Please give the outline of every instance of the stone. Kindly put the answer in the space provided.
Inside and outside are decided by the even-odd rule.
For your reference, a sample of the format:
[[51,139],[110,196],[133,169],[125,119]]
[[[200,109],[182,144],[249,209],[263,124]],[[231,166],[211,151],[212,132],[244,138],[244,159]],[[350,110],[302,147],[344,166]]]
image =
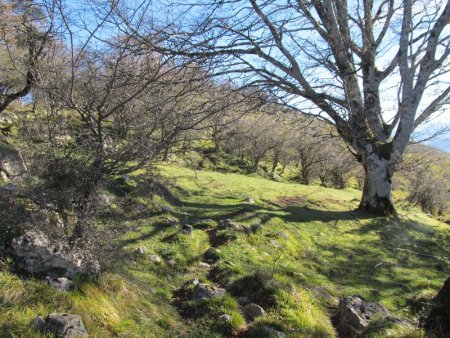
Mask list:
[[3,154],[0,153],[0,171],[4,172],[8,178],[13,178],[22,176],[27,173],[27,168],[22,157],[19,152],[18,152],[12,150],[8,152]]
[[136,255],[142,256],[146,254],[147,250],[145,247],[140,247],[136,249],[135,252]]
[[199,268],[204,269],[209,269],[212,267],[207,263],[203,262],[199,262],[198,265]]
[[176,261],[173,259],[169,259],[171,260],[167,261],[167,264],[171,267],[175,267],[176,265]]
[[235,223],[230,219],[226,219],[224,220],[220,220],[218,224],[218,226],[221,230],[222,229],[235,228],[233,229],[239,228],[239,225]]
[[161,259],[160,256],[156,255],[150,255],[149,258],[150,261],[154,263],[161,263]]
[[171,210],[172,209],[166,206],[162,206],[164,207],[161,207],[161,212],[164,213],[170,214],[174,212]]
[[281,248],[282,246],[282,244],[276,240],[271,240],[271,242],[270,240],[271,244],[278,248]]
[[54,287],[60,291],[68,291],[72,288],[74,284],[72,281],[65,277],[52,277],[48,276],[45,278],[45,282],[50,285]]
[[313,290],[314,295],[320,299],[321,299],[328,305],[333,307],[337,307],[339,303],[339,299],[333,296],[323,287],[315,287]]
[[437,294],[434,299],[433,297],[431,309],[425,321],[425,325],[424,326],[427,331],[433,334],[438,337],[450,337],[450,278],[449,276]]
[[349,296],[340,300],[338,306],[337,321],[337,325],[344,336],[349,337],[362,334],[369,325],[374,317],[378,318],[382,317],[386,318],[390,315],[386,308],[379,304],[375,303],[371,303],[358,296]]
[[260,306],[256,304],[252,303],[247,305],[243,308],[244,316],[250,320],[253,320],[258,317],[264,316],[266,313],[264,309]]
[[220,250],[216,248],[212,247],[210,247],[203,255],[203,256],[208,263],[213,263],[220,259]]
[[194,229],[192,225],[186,224],[184,224],[183,227],[183,233],[188,234],[192,234]]
[[131,178],[129,175],[122,175],[121,178],[123,181],[127,183],[128,182],[132,179]]
[[9,192],[13,192],[17,190],[17,185],[11,183],[7,183],[7,184],[2,186],[1,189],[3,189],[5,191]]
[[33,322],[33,325],[40,331],[45,334],[52,334],[56,337],[61,338],[73,338],[88,337],[88,333],[79,315],[68,314],[58,313],[52,313],[54,314],[49,314],[45,320],[41,317],[37,317]]
[[225,289],[212,286],[209,285],[205,283],[199,283],[195,285],[193,294],[193,298],[194,300],[207,299],[215,297],[219,297],[225,295],[226,292]]
[[285,232],[281,231],[277,233],[279,234],[278,235],[286,240],[290,239],[289,238],[289,237]]
[[226,314],[223,314],[219,316],[218,319],[218,320],[228,322],[232,320],[232,317],[230,315]]
[[82,275],[95,276],[100,273],[100,266],[97,260],[87,251],[76,248],[71,248],[66,241],[61,241],[57,242],[51,240],[42,232],[35,230],[31,230],[20,236],[13,239],[11,244],[14,254],[18,259],[18,267],[30,273],[37,275],[44,274],[48,276],[65,277],[71,278],[78,274]]
[[262,231],[263,229],[263,225],[261,224],[254,224],[250,226],[252,233],[257,233]]
[[142,212],[146,212],[148,211],[147,207],[143,206],[145,205],[140,204],[139,203],[136,207],[138,211]]
[[266,325],[261,328],[261,329],[264,333],[264,335],[268,337],[285,338],[286,336],[286,334],[280,331],[279,331],[272,327]]
[[245,200],[246,203],[251,204],[255,204],[255,200],[253,198],[249,197]]

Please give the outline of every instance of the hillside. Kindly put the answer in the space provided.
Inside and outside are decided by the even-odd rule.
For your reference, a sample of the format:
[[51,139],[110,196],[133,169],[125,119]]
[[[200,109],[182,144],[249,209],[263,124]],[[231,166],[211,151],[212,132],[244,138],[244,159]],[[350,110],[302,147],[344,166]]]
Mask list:
[[[119,234],[113,237],[113,248],[98,280],[77,279],[74,290],[61,293],[38,279],[17,277],[6,265],[0,275],[0,335],[7,337],[40,337],[29,323],[38,315],[44,316],[53,312],[79,313],[91,337],[176,337],[271,336],[263,328],[266,324],[290,337],[336,337],[332,319],[338,297],[359,295],[369,300],[383,304],[393,315],[406,318],[416,325],[424,302],[434,296],[450,272],[450,234],[449,227],[406,205],[399,205],[400,219],[374,217],[353,211],[358,204],[360,192],[352,189],[339,190],[272,181],[256,176],[189,170],[180,166],[158,166],[162,179],[156,184],[141,170],[126,180],[117,180],[110,183],[105,193],[111,201],[97,220],[97,226],[112,228]],[[373,337],[421,337],[424,333],[414,326],[391,324],[374,331]],[[205,300],[191,300],[195,279],[226,289],[226,295]],[[241,305],[250,302],[263,306],[267,314],[253,322],[244,318]],[[111,248],[111,236],[104,236],[104,249]],[[220,220],[231,219],[234,225],[226,228]],[[223,313],[231,317],[226,321],[217,320]],[[166,213],[157,212],[162,205]],[[193,231],[187,227],[182,224],[192,224]],[[152,191],[159,194],[152,199]],[[135,253],[140,247],[142,254]],[[201,263],[208,261],[210,266]]]

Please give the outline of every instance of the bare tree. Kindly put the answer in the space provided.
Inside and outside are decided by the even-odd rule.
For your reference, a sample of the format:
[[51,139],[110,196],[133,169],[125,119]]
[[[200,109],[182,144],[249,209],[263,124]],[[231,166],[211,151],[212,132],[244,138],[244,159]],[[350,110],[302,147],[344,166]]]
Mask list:
[[15,1],[5,0],[0,0],[0,7],[0,113],[6,109],[12,102],[29,94],[33,87],[39,81],[39,66],[42,60],[45,56],[45,50],[51,42],[54,28],[53,23],[53,8],[51,4],[44,5],[28,0]]
[[[302,112],[322,117],[325,121],[334,124],[339,134],[365,168],[365,179],[360,209],[377,213],[396,214],[391,197],[391,179],[413,132],[448,102],[450,87],[445,78],[449,69],[450,42],[448,29],[450,14],[450,3],[444,0],[431,2],[418,0],[361,0],[349,2],[345,0],[279,1],[271,0],[260,2],[255,0],[197,1],[173,9],[170,18],[176,18],[171,31],[167,32],[168,42],[157,46],[160,51],[196,57],[209,57],[217,61],[216,75],[230,74],[241,83],[263,86],[278,97],[279,101],[294,106]],[[152,6],[141,6],[131,15],[122,15],[126,32],[151,44],[147,37],[152,28],[143,18],[155,18],[144,11]]]

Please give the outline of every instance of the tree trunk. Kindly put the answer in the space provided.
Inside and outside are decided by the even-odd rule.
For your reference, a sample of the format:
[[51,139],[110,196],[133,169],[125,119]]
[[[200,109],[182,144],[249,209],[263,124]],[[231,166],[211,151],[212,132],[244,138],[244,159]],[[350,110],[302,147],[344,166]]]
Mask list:
[[397,215],[395,208],[392,202],[392,198],[391,194],[392,190],[392,182],[391,180],[393,172],[391,166],[390,161],[372,151],[368,151],[368,154],[363,155],[363,164],[365,172],[364,186],[359,209],[362,210],[377,214],[388,215]]

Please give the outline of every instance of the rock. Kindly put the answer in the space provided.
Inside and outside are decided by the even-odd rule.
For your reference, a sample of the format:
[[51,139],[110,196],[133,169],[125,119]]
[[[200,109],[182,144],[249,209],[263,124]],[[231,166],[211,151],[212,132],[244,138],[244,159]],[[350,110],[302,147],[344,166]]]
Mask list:
[[[4,172],[8,178],[19,177],[27,173],[27,168],[20,153],[11,148],[6,150],[7,151],[2,152],[0,147],[0,171]],[[4,148],[9,147],[7,144]]]
[[216,248],[212,247],[210,247],[203,255],[203,256],[207,262],[212,263],[216,262],[220,257],[220,250]]
[[150,261],[154,263],[161,263],[161,259],[160,256],[156,255],[150,255],[149,258]]
[[215,297],[219,297],[225,295],[226,292],[225,289],[220,288],[208,285],[208,284],[203,283],[199,283],[194,287],[193,298],[194,300],[207,299]]
[[279,234],[278,235],[286,240],[288,240],[289,237],[285,232],[281,231],[277,233]]
[[2,186],[1,189],[3,189],[5,191],[9,192],[13,192],[17,190],[17,186],[15,184],[9,183],[7,184]]
[[358,296],[349,296],[340,300],[338,307],[337,320],[337,324],[343,335],[344,336],[349,337],[362,334],[364,330],[368,327],[371,321],[375,317],[380,318],[389,316],[389,313],[385,307],[376,303],[371,303]]
[[212,267],[207,263],[203,262],[199,262],[198,265],[199,268],[204,269],[209,269]]
[[230,315],[226,314],[223,314],[219,316],[218,319],[218,320],[228,322],[232,320],[232,317]]
[[169,259],[171,260],[167,261],[167,264],[171,267],[175,267],[176,265],[176,261],[173,259]]
[[61,291],[68,291],[72,288],[74,283],[72,281],[65,277],[52,277],[48,276],[45,278],[45,282],[50,285]]
[[136,249],[135,252],[136,255],[142,256],[146,254],[147,250],[145,247],[140,247]]
[[432,306],[430,312],[425,320],[425,324],[424,326],[427,331],[433,334],[438,337],[450,337],[450,277],[448,277],[443,286],[439,291],[435,298],[432,301]]
[[33,325],[40,331],[43,333],[48,333],[52,334],[56,337],[61,338],[73,338],[88,337],[88,333],[79,315],[66,314],[58,313],[52,313],[54,314],[49,314],[45,320],[39,316],[33,321]]
[[230,219],[226,219],[224,220],[220,220],[218,224],[218,227],[221,229],[226,229],[231,228],[235,229],[239,228],[239,225],[235,223]]
[[263,316],[266,314],[265,310],[260,306],[256,304],[252,303],[247,305],[243,308],[244,316],[250,320],[253,320],[258,317]]
[[186,224],[184,224],[183,227],[183,233],[187,234],[191,234],[193,233],[193,229],[194,229],[192,225]]
[[251,225],[251,231],[254,233],[261,232],[263,229],[263,225],[261,224],[255,224]]
[[234,263],[228,260],[224,261],[225,264],[226,262],[226,264],[231,266],[234,267],[236,266]]
[[265,336],[263,337],[280,338],[285,338],[286,336],[286,334],[280,331],[279,331],[272,327],[265,325],[261,328],[261,330]]
[[326,304],[330,306],[337,307],[339,303],[339,300],[335,297],[330,294],[324,287],[315,287],[313,290],[314,293],[318,298],[323,300]]
[[132,179],[131,178],[129,175],[122,175],[121,178],[123,181],[127,183],[128,182]]
[[275,240],[271,240],[271,242],[270,240],[271,244],[278,248],[281,248],[282,246],[282,244]]
[[136,207],[138,211],[142,212],[146,212],[148,211],[147,207],[143,206],[145,205],[140,204],[139,203]]
[[255,200],[253,198],[249,197],[245,200],[246,203],[251,204],[255,204]]
[[162,206],[164,207],[161,207],[161,212],[164,213],[171,214],[174,212],[171,210],[172,209],[166,206]]
[[28,272],[34,274],[45,274],[49,276],[66,277],[72,277],[78,274],[84,275],[97,276],[100,272],[100,266],[97,260],[86,251],[76,248],[72,248],[64,241],[59,242],[51,241],[46,235],[39,231],[28,231],[23,235],[13,239],[11,245],[14,253],[18,258],[18,266]]

